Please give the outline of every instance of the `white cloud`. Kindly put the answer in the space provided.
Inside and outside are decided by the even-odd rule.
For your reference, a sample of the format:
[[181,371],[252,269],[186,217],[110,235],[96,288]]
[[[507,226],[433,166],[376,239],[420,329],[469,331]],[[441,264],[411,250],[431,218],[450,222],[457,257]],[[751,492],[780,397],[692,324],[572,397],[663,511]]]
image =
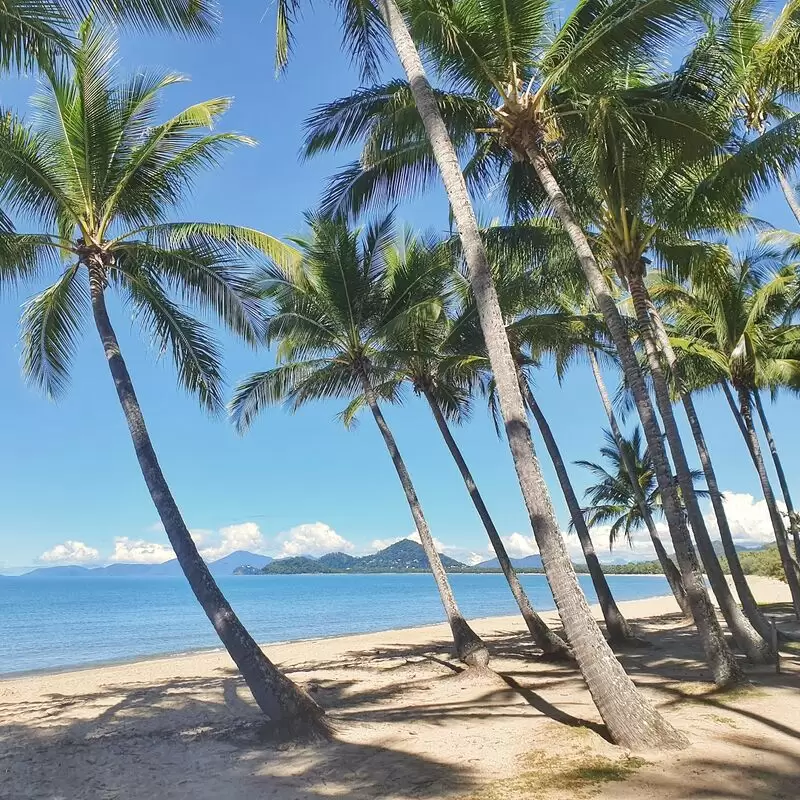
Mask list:
[[38,560],[47,564],[59,563],[82,564],[96,562],[99,558],[99,551],[95,548],[89,546],[82,542],[73,540],[66,540],[65,542],[57,545],[42,554]]
[[[724,507],[734,541],[741,545],[756,546],[774,542],[774,534],[766,502],[762,499],[757,501],[752,494],[723,491],[723,498]],[[712,535],[718,535],[718,529],[713,511],[710,507],[705,518]],[[785,514],[785,507],[782,503],[778,502],[779,509]]]
[[127,537],[115,537],[114,542],[114,549],[108,561],[114,563],[160,564],[174,558],[174,553],[171,547],[162,543],[131,539]]
[[274,543],[281,548],[277,553],[278,558],[302,555],[321,555],[331,552],[351,552],[356,549],[354,544],[341,536],[327,524],[318,521],[314,523],[307,523],[296,526],[285,532],[279,533]]
[[200,548],[200,553],[206,561],[211,562],[226,556],[238,550],[261,552],[265,546],[264,538],[258,525],[252,521],[224,527],[220,529],[218,535],[211,531],[203,529],[194,529],[191,533],[197,545],[208,543],[206,547]]
[[[597,525],[590,532],[595,551],[600,561],[607,563],[619,560],[629,561],[650,560],[656,556],[647,531],[634,533],[631,546],[625,540],[617,542],[612,551],[609,546],[610,525]],[[539,553],[534,537],[527,537],[520,533],[515,532],[502,539],[510,558],[522,558]],[[561,532],[570,557],[574,562],[579,563],[585,559],[577,534],[573,532]]]
[[195,528],[188,530],[196,546],[200,547],[203,544],[209,540],[209,538],[214,536],[214,531],[205,529]]
[[507,552],[511,558],[520,558],[536,554],[538,553],[538,549],[532,535],[529,539],[516,531],[507,537],[501,537]]
[[473,566],[494,557],[494,553],[484,552],[477,552],[469,549],[447,546],[440,552],[466,565]]

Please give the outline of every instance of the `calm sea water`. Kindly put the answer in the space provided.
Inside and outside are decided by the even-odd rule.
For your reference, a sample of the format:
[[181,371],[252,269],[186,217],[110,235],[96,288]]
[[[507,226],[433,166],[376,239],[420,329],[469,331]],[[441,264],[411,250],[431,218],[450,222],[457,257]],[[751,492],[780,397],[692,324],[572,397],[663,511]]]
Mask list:
[[[51,669],[133,659],[146,656],[220,647],[218,639],[183,578],[107,578],[44,579],[0,578],[0,674],[31,670]],[[443,621],[444,615],[431,574],[392,574],[388,575],[304,575],[233,577],[219,579],[220,586],[254,637],[262,643],[393,629]],[[469,618],[517,613],[517,608],[501,574],[457,574],[450,577],[461,611]],[[669,594],[669,588],[663,576],[608,576],[612,590],[619,601]],[[521,575],[521,580],[536,609],[553,609],[553,600],[543,575]],[[581,576],[582,587],[591,601],[596,600],[588,576]]]

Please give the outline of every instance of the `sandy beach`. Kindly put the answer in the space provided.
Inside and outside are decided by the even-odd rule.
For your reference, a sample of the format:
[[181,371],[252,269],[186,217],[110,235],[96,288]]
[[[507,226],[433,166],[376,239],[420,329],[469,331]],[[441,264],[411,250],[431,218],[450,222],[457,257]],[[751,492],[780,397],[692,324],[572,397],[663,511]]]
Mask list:
[[[480,619],[473,625],[491,648],[493,673],[473,674],[453,659],[446,625],[268,646],[267,652],[293,679],[308,688],[327,710],[337,732],[333,742],[310,745],[276,745],[225,653],[200,653],[62,673],[31,675],[0,681],[0,797],[58,800],[160,798],[301,800],[307,798],[460,798],[464,800],[510,800],[518,798],[720,798],[797,798],[800,791],[800,654],[783,653],[780,675],[772,668],[746,666],[752,686],[727,693],[714,692],[695,636],[670,596],[620,604],[643,643],[617,651],[631,677],[670,721],[690,737],[691,747],[676,753],[628,753],[606,742],[598,714],[576,669],[539,660],[518,617]],[[787,611],[788,589],[776,581],[752,578],[755,596],[786,629],[799,630]]]

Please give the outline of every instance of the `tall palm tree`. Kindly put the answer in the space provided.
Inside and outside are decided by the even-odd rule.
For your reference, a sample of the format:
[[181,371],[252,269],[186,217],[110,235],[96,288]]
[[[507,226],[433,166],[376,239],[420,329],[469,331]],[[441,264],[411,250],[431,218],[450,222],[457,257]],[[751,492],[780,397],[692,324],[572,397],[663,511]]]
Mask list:
[[259,304],[248,283],[248,261],[265,251],[277,258],[285,248],[266,235],[246,228],[210,223],[170,223],[170,213],[184,198],[199,169],[215,165],[229,149],[252,140],[229,133],[206,132],[230,105],[224,97],[195,104],[162,123],[157,121],[158,102],[164,89],[181,78],[173,74],[142,71],[126,82],[115,79],[115,43],[87,22],[81,29],[72,66],[46,67],[43,93],[36,98],[37,124],[31,129],[9,115],[0,123],[0,204],[36,227],[36,232],[3,236],[1,278],[5,284],[34,280],[54,269],[58,279],[26,304],[22,320],[23,369],[27,379],[53,397],[63,392],[84,319],[91,313],[125,417],[143,477],[181,567],[196,596],[260,706],[271,719],[293,731],[326,732],[321,709],[269,661],[235,615],[198,552],[161,470],[107,309],[106,294],[113,287],[135,311],[136,318],[174,359],[180,384],[212,412],[222,408],[219,350],[208,327],[185,311],[181,301],[208,312],[246,341],[254,343],[260,332]]
[[[461,244],[495,380],[506,433],[517,476],[554,599],[585,681],[614,741],[626,745],[682,746],[686,741],[636,691],[593,620],[565,546],[534,450],[512,354],[503,327],[503,318],[483,241],[455,148],[407,22],[395,0],[380,0],[366,5],[366,13],[362,13],[363,4],[348,0],[342,4],[348,31],[355,27],[366,36],[350,36],[350,41],[365,42],[365,52],[374,52],[372,41],[376,8],[400,61],[436,167],[444,185]],[[282,0],[278,15],[278,57],[286,58],[289,43],[288,26],[301,0]]]
[[[569,236],[588,284],[605,319],[638,410],[664,496],[665,512],[684,583],[709,664],[719,686],[737,682],[743,676],[724,638],[710,602],[675,487],[656,415],[628,334],[583,227],[553,170],[560,132],[568,127],[570,115],[587,115],[591,105],[582,101],[590,97],[598,75],[617,61],[628,61],[689,19],[692,4],[580,3],[555,36],[551,38],[545,3],[528,0],[488,4],[467,0],[441,4],[420,0],[409,6],[413,33],[460,92],[440,92],[433,96],[460,152],[470,159],[465,173],[478,190],[500,179],[515,200],[533,175],[544,197]],[[345,196],[344,211],[397,191],[423,188],[434,173],[431,147],[412,117],[413,87],[395,81],[317,110],[311,121],[307,151],[311,153],[367,138],[360,164],[336,178],[330,196]],[[497,37],[497,31],[509,32],[507,37]],[[668,431],[674,441],[678,429]]]
[[787,381],[794,381],[800,365],[800,337],[795,326],[782,324],[783,317],[797,290],[797,272],[791,267],[781,267],[769,251],[754,251],[739,259],[731,257],[694,269],[691,285],[663,278],[654,285],[653,294],[657,301],[667,305],[673,320],[672,347],[684,354],[697,388],[721,384],[727,392],[727,381],[731,382],[738,397],[738,410],[743,424],[741,429],[759,477],[796,612],[800,611],[800,570],[790,551],[785,527],[771,486],[752,418],[753,395],[762,387],[779,386]]
[[229,407],[238,429],[245,430],[264,407],[283,402],[293,411],[312,400],[328,397],[353,397],[343,416],[348,422],[362,399],[371,411],[397,472],[448,618],[459,659],[470,665],[486,665],[489,655],[483,643],[466,622],[457,605],[410,476],[380,406],[381,395],[394,390],[392,379],[393,356],[381,346],[387,334],[419,317],[438,316],[441,300],[426,286],[426,280],[437,281],[434,274],[407,285],[389,257],[394,222],[390,214],[364,230],[350,230],[345,221],[309,216],[310,238],[296,240],[302,255],[302,263],[286,269],[276,266],[265,273],[265,291],[276,307],[270,316],[266,340],[278,343],[278,365],[270,370],[253,374],[238,385]]
[[26,69],[35,65],[38,61],[47,62],[54,56],[68,54],[73,48],[74,42],[71,33],[89,12],[101,23],[118,22],[143,30],[168,30],[191,35],[208,35],[213,32],[218,16],[215,0],[89,0],[5,0],[0,7],[0,69]]
[[[572,655],[564,641],[551,631],[533,608],[521,584],[503,543],[473,476],[450,428],[450,424],[464,422],[469,415],[472,389],[475,382],[475,363],[484,361],[482,357],[460,354],[454,359],[451,352],[455,324],[447,312],[434,317],[429,315],[411,320],[406,325],[393,327],[387,332],[388,346],[397,358],[395,378],[398,384],[409,383],[416,394],[425,399],[449,451],[453,457],[532,638],[548,657],[571,659]],[[394,276],[402,275],[405,285],[423,281],[433,294],[445,300],[452,292],[448,284],[453,280],[464,280],[452,268],[452,250],[447,242],[427,241],[408,232],[389,255]],[[410,292],[405,298],[413,302]]]

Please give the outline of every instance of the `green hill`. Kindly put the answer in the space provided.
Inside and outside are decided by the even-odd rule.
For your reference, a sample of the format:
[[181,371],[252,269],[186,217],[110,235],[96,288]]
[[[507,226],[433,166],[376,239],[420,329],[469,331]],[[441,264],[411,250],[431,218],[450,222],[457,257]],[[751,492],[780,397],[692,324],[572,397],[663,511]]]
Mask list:
[[[242,569],[236,574],[315,574],[348,573],[417,572],[426,572],[430,571],[427,559],[421,545],[409,539],[404,539],[374,554],[360,557],[355,557],[339,552],[326,554],[318,559],[307,557],[293,557],[275,560],[260,570]],[[445,555],[439,554],[445,569],[450,572],[468,572],[473,571],[470,567]]]

